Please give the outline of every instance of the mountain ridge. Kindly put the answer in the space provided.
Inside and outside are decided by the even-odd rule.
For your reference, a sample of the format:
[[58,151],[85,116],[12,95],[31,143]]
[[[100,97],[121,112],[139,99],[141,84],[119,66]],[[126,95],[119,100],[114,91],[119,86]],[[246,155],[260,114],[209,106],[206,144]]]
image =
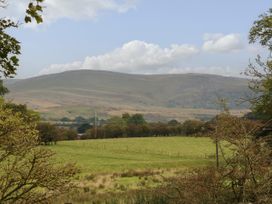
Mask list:
[[[96,108],[104,115],[111,115],[112,109],[116,112],[120,111],[142,111],[149,114],[156,110],[160,113],[159,109],[172,112],[173,110],[190,109],[201,109],[214,110],[218,109],[215,101],[219,98],[225,98],[229,100],[229,105],[231,109],[248,109],[248,104],[237,105],[236,101],[240,98],[249,93],[248,84],[247,80],[243,78],[206,74],[199,74],[195,73],[181,74],[138,75],[98,70],[77,70],[34,77],[15,81],[11,83],[5,83],[11,92],[7,96],[8,99],[12,99],[16,102],[24,103],[41,112],[51,114],[55,111],[60,112],[60,115],[71,116],[85,111],[74,111],[83,107],[90,112]],[[168,113],[165,113],[166,118]]]

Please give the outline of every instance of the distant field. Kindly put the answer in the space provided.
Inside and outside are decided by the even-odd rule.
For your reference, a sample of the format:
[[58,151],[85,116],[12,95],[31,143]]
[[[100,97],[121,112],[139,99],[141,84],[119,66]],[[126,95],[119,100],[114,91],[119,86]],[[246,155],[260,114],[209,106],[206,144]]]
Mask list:
[[215,161],[214,160],[215,144],[208,138],[180,137],[155,137],[151,138],[135,138],[113,139],[96,140],[70,141],[58,142],[56,146],[48,147],[56,152],[56,156],[59,161],[70,162],[76,162],[80,167],[83,174],[94,173],[107,173],[120,172],[130,170],[137,170],[163,168],[181,168],[202,166]]

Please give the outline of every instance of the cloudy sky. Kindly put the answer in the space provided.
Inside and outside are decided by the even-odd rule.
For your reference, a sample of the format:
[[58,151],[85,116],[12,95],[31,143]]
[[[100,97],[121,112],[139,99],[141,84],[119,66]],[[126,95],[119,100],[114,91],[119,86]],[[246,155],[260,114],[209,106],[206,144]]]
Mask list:
[[[231,76],[241,76],[240,74],[247,66],[249,59],[253,59],[256,54],[265,52],[256,45],[248,45],[248,32],[254,20],[271,7],[271,0],[163,0],[45,0],[44,24],[40,25],[23,25],[18,29],[9,32],[22,42],[21,65],[18,72],[18,77],[22,78],[44,74],[55,73],[70,70],[86,69],[107,70],[127,73],[144,74],[183,73],[207,73]],[[1,16],[7,16],[21,20],[28,0],[9,0],[8,9],[1,11]]]

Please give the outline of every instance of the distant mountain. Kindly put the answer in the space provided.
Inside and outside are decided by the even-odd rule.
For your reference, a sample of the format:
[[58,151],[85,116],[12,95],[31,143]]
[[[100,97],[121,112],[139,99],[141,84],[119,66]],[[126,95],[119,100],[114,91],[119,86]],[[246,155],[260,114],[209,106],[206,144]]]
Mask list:
[[148,118],[153,119],[177,118],[182,119],[190,117],[204,117],[215,114],[218,107],[216,103],[218,97],[227,99],[229,103],[230,108],[239,110],[248,108],[248,104],[237,105],[238,100],[249,93],[246,79],[231,77],[225,77],[216,75],[198,74],[153,75],[134,75],[104,71],[83,70],[47,75],[21,80],[15,80],[6,84],[10,91],[6,98],[13,99],[17,102],[24,103],[41,112],[46,114],[47,117],[60,117],[65,116],[72,117],[77,115],[90,116],[94,110],[98,111],[102,116],[120,114],[123,112],[140,112],[145,113]]

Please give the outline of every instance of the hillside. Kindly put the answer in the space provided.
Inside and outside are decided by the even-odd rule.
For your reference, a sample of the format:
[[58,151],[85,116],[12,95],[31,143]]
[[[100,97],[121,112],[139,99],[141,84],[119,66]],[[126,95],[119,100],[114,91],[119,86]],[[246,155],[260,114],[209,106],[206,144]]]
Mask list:
[[241,78],[227,77],[214,75],[198,74],[155,75],[133,75],[103,71],[81,70],[41,76],[22,80],[17,80],[6,83],[10,91],[6,98],[12,99],[16,102],[24,103],[37,110],[43,113],[48,117],[61,117],[65,116],[72,117],[78,115],[90,116],[95,109],[101,116],[121,114],[123,112],[140,112],[145,113],[147,118],[154,119],[176,118],[181,120],[191,117],[208,117],[215,114],[217,107],[216,103],[217,97],[222,97],[228,99],[230,108],[239,110],[248,108],[246,104],[241,105],[237,105],[237,101],[248,93],[247,81]]

